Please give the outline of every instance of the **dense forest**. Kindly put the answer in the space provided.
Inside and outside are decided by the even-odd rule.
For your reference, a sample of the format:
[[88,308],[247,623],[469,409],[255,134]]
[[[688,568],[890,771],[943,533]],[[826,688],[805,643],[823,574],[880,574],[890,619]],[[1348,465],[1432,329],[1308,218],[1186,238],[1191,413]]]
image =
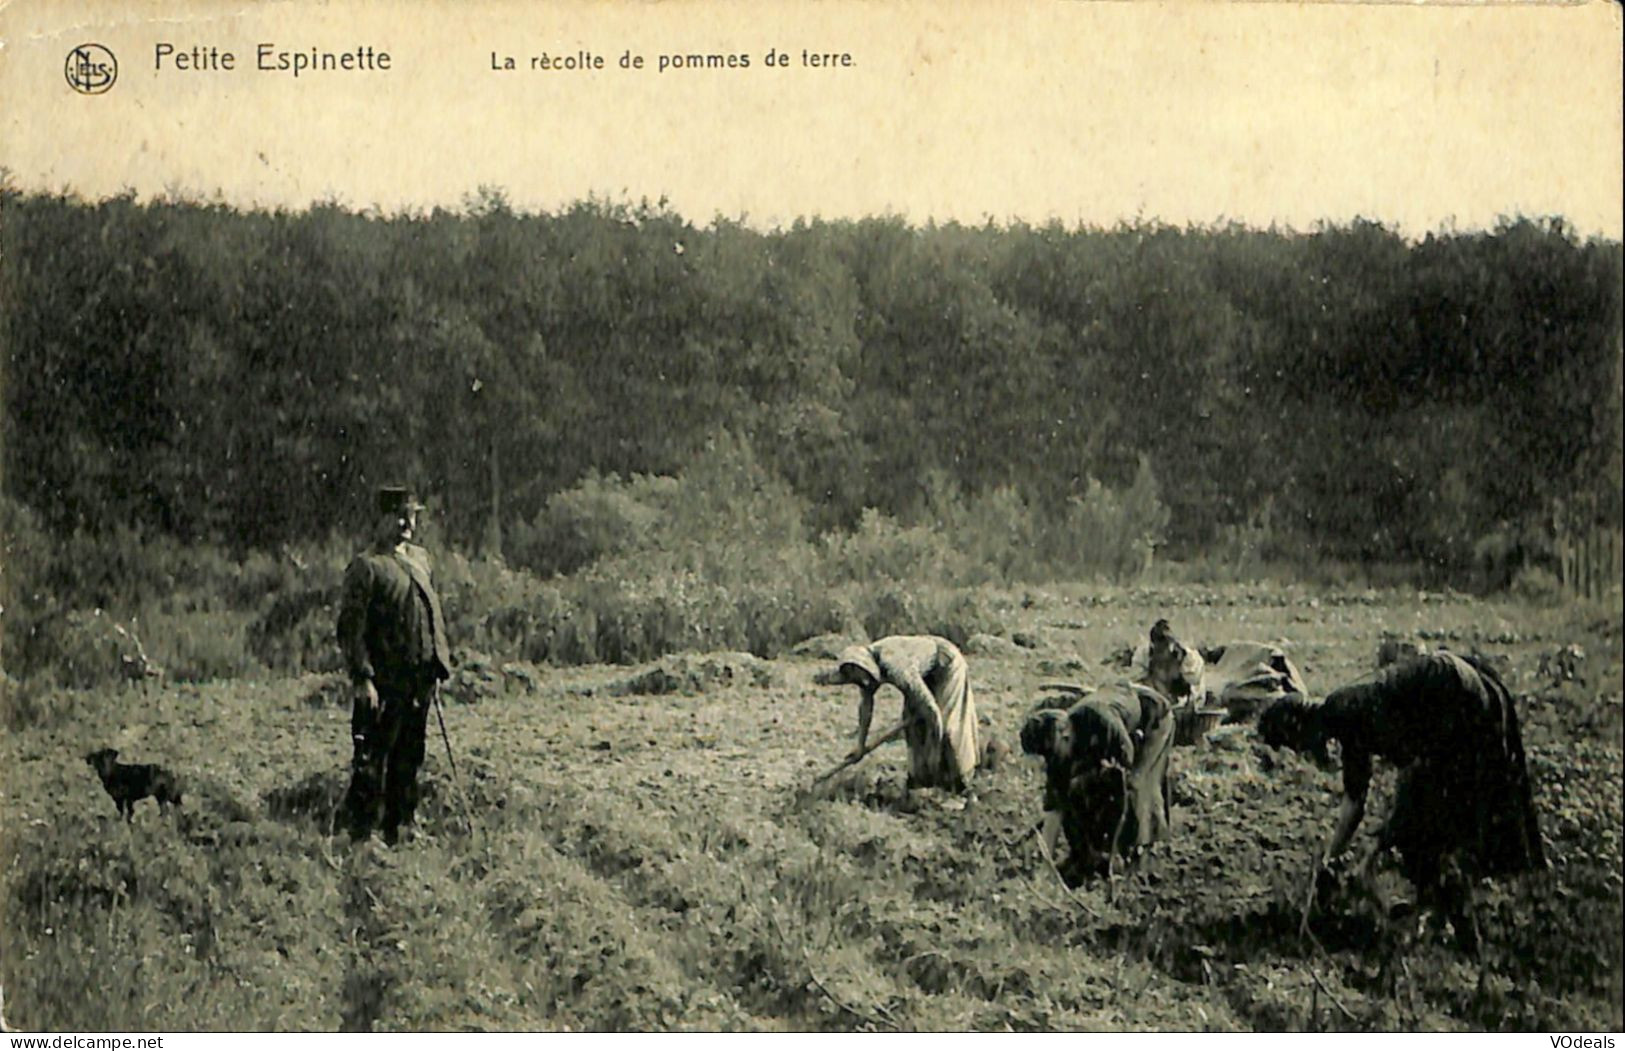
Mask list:
[[218,203],[120,198],[98,202],[6,190],[3,197],[4,495],[57,537],[126,528],[245,553],[355,530],[375,483],[408,480],[424,491],[451,544],[469,549],[535,523],[558,493],[596,481],[679,475],[720,439],[746,446],[766,476],[799,496],[808,536],[856,526],[867,507],[906,523],[929,523],[945,491],[964,501],[995,494],[1034,521],[1060,521],[1092,491],[1126,492],[1149,472],[1166,513],[1152,541],[1175,559],[1193,559],[1238,529],[1262,537],[1284,561],[1336,559],[1414,563],[1450,573],[1560,531],[1620,520],[1622,246],[1578,238],[1559,220],[1508,220],[1491,232],[1436,233],[1416,242],[1372,221],[1299,232],[1126,224],[1110,230],[1018,225],[916,227],[894,218],[803,222],[767,233],[723,218],[701,227],[661,206],[584,202],[557,214],[521,214],[488,189],[457,211],[382,216],[325,204],[296,212],[242,212]]

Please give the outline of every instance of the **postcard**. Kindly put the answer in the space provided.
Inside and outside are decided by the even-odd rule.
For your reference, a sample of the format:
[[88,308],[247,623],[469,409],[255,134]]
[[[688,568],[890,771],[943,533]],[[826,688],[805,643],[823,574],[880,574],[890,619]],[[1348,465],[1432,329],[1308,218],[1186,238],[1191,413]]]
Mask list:
[[79,1041],[107,1032],[147,1041],[206,1033],[876,1033],[1541,1032],[1589,1048],[1621,1026],[1622,8],[1616,3],[887,2],[14,0],[0,8],[0,566],[0,1028]]

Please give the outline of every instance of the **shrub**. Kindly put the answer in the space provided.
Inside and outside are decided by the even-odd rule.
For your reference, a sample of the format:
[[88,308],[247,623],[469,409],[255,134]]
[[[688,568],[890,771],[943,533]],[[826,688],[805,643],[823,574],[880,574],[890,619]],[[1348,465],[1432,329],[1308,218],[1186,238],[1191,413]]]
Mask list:
[[1158,484],[1148,460],[1142,456],[1132,485],[1118,493],[1094,479],[1090,479],[1084,496],[1071,498],[1050,543],[1054,565],[1081,576],[1103,576],[1117,582],[1129,582],[1141,576],[1150,568],[1156,547],[1163,542],[1169,522],[1169,512],[1160,497]]
[[202,611],[181,613],[156,612],[141,620],[143,641],[150,656],[163,671],[165,679],[186,682],[198,682],[242,676],[262,667],[250,650],[252,613],[237,611]]
[[60,615],[60,604],[53,596],[46,579],[52,545],[37,516],[26,505],[0,495],[0,595],[0,667],[11,676],[28,676],[47,666],[56,649],[47,625]]
[[267,668],[288,673],[337,670],[341,664],[335,636],[336,619],[341,587],[334,583],[324,587],[314,587],[279,594],[273,598],[268,608],[247,626],[248,651]]
[[1515,597],[1535,605],[1559,605],[1570,599],[1556,574],[1541,566],[1525,565],[1517,571],[1512,580],[1510,590]]
[[940,531],[926,526],[904,526],[878,511],[866,508],[856,529],[850,533],[837,533],[824,537],[822,551],[828,578],[834,582],[963,582],[972,575],[972,561]]
[[658,532],[661,547],[672,550],[690,547],[733,549],[740,547],[774,547],[803,540],[807,506],[787,482],[761,463],[748,441],[725,430],[715,434],[682,475],[669,508],[670,514]]
[[1472,546],[1471,555],[1476,585],[1484,591],[1494,591],[1517,588],[1521,577],[1534,572],[1526,587],[1533,583],[1537,591],[1541,590],[1543,577],[1551,577],[1554,587],[1557,583],[1555,571],[1561,565],[1557,547],[1548,530],[1526,526],[1521,528],[1503,523],[1481,535]]
[[34,728],[56,728],[72,724],[84,717],[86,706],[82,701],[89,695],[79,691],[64,689],[41,677],[18,680],[7,676],[0,683],[0,725],[13,732]]
[[[814,585],[806,578],[764,576],[753,582],[732,583],[708,579],[698,573],[670,566],[660,568],[615,563],[572,582],[571,595],[584,623],[591,623],[590,644],[579,659],[632,664],[682,650],[739,650],[770,658],[809,635],[853,629],[858,620],[842,598]],[[576,654],[559,654],[562,660],[578,659]]]
[[[983,579],[990,575],[1002,582],[1041,580],[1049,574],[1041,546],[1042,532],[1038,514],[1014,487],[1004,485],[981,493],[963,505],[947,526],[954,547],[980,571]],[[967,574],[958,582],[973,583]]]
[[173,678],[200,680],[238,674],[263,665],[286,670],[320,669],[334,665],[331,615],[310,612],[335,594],[344,556],[337,540],[238,557],[215,545],[186,545],[171,537],[149,538],[130,528],[95,537],[82,531],[56,538],[43,531],[26,507],[0,500],[0,520],[7,542],[3,629],[7,670],[84,689],[117,680],[122,674],[120,655],[134,656],[135,644],[115,631],[115,624],[141,637],[150,657]]
[[986,598],[978,590],[949,588],[929,585],[908,587],[888,583],[869,589],[859,588],[853,604],[867,637],[877,638],[895,634],[936,634],[962,646],[974,634],[1002,634],[1006,628],[1001,617],[991,608]]
[[116,620],[99,609],[89,610],[57,610],[35,622],[25,648],[26,660],[20,663],[19,671],[23,676],[70,688],[83,689],[118,681],[121,676],[121,641],[115,630]]
[[572,488],[553,495],[531,523],[512,530],[510,547],[515,564],[543,575],[566,574],[589,566],[600,559],[629,553],[651,538],[673,498],[678,482],[670,477],[635,475],[626,480],[593,472]]
[[543,574],[571,574],[606,561],[663,553],[712,578],[750,576],[760,569],[761,556],[803,541],[806,504],[784,480],[762,465],[748,441],[724,430],[712,436],[679,477],[633,475],[628,479],[591,473],[575,486],[552,497],[531,525],[515,532],[515,564]]

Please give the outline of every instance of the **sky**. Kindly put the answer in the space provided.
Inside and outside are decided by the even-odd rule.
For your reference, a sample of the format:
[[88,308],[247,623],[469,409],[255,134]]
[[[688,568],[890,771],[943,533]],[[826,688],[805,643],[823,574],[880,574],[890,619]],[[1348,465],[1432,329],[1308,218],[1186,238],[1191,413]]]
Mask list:
[[[14,187],[96,197],[125,191],[219,199],[238,207],[303,207],[317,200],[394,212],[458,206],[481,186],[498,186],[520,210],[554,210],[586,197],[661,200],[695,222],[723,216],[770,228],[802,218],[897,214],[913,221],[1022,221],[1108,226],[1126,220],[1309,228],[1365,216],[1409,232],[1490,227],[1502,216],[1561,216],[1583,235],[1622,236],[1620,5],[1250,4],[1223,2],[723,2],[708,0],[531,3],[94,3],[15,0],[0,11],[0,161]],[[86,95],[68,84],[68,55],[89,42],[116,55],[118,75],[104,92]],[[390,55],[389,69],[306,72],[276,69],[278,52],[353,54]],[[671,56],[736,56],[733,68],[658,69]],[[604,59],[604,69],[538,69],[532,61],[586,54]],[[210,51],[235,55],[234,69],[180,67],[179,54],[209,68]],[[837,56],[833,66],[809,65],[802,52]],[[791,56],[787,66],[765,64],[769,50]],[[621,57],[643,56],[643,69],[621,68]]]

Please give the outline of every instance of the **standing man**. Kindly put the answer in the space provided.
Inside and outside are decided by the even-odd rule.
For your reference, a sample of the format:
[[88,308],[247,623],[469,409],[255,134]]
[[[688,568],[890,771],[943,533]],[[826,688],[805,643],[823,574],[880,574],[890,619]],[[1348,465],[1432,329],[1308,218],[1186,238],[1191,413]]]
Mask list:
[[364,840],[378,826],[387,844],[395,844],[402,824],[412,823],[418,799],[417,773],[424,757],[427,712],[437,683],[449,676],[450,658],[440,603],[431,583],[428,552],[412,542],[422,507],[408,488],[386,487],[379,490],[373,547],[353,559],[346,572],[336,634],[353,687],[352,735],[353,743],[352,776],[343,808],[352,840]]
[[832,684],[848,683],[860,687],[857,744],[849,759],[861,756],[866,750],[876,691],[888,683],[903,695],[904,735],[911,756],[907,788],[939,788],[963,793],[980,756],[977,740],[977,717],[965,659],[954,643],[936,636],[893,636],[848,648],[839,655],[836,668],[820,680]]

